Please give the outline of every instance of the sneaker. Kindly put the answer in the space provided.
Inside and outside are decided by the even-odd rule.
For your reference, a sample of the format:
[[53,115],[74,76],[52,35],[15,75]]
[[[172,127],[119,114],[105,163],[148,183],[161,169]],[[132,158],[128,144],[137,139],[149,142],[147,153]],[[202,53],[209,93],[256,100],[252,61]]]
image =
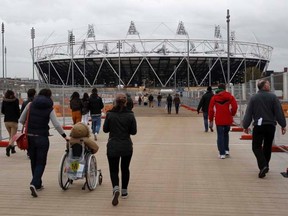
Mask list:
[[263,178],[267,175],[266,174],[269,170],[267,166],[265,166],[265,167],[261,169],[258,175],[259,178]]
[[38,197],[37,191],[34,185],[30,185],[31,196],[32,195],[34,197]]
[[124,193],[124,195],[122,192],[121,197],[123,199],[127,199],[128,197],[128,193]]
[[44,190],[44,186],[42,184],[41,187],[36,189],[37,191],[41,191]]
[[115,190],[113,193],[112,205],[114,206],[118,205],[118,199],[120,194],[119,190]]
[[230,155],[230,152],[229,151],[225,151],[226,158],[227,157],[231,156]]
[[225,155],[220,155],[220,159],[225,159]]

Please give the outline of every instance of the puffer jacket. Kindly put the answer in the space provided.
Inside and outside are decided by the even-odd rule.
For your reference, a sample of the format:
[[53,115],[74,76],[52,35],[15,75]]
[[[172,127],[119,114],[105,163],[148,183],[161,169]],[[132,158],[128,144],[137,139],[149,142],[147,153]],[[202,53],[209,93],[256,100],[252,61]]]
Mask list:
[[135,117],[133,112],[126,109],[126,106],[125,109],[121,112],[113,111],[113,109],[107,112],[103,127],[103,131],[106,133],[110,132],[109,133],[109,137],[107,145],[107,155],[110,156],[124,156],[131,155],[133,151],[133,144],[130,135],[135,135],[137,132],[137,126]]
[[10,99],[8,98],[4,98],[2,103],[1,112],[3,115],[4,113],[4,122],[14,122],[18,123],[18,120],[20,116],[20,113],[19,102],[18,98],[14,98]]
[[224,90],[214,95],[211,99],[209,106],[209,121],[213,121],[215,114],[215,124],[218,125],[222,126],[227,125],[231,125],[233,122],[233,117],[236,114],[238,107],[237,103],[234,97],[228,92]]

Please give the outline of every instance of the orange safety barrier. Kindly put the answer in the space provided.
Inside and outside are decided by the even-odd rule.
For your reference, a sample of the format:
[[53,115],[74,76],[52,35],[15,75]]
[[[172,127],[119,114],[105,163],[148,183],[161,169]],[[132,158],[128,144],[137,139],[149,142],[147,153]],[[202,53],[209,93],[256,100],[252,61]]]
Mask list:
[[243,134],[240,139],[243,140],[252,140],[252,134]]
[[240,127],[232,127],[231,130],[231,132],[243,132],[244,129]]
[[287,152],[288,150],[288,146],[281,146],[273,145],[272,148],[272,152]]
[[9,143],[9,141],[0,141],[0,147],[7,147]]
[[282,107],[285,117],[288,117],[288,104],[287,103],[283,103],[285,104],[282,104]]

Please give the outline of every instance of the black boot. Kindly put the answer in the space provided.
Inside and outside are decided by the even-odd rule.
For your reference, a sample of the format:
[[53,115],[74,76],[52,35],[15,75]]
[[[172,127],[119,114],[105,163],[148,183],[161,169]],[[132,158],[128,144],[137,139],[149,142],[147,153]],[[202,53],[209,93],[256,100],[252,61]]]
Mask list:
[[12,146],[11,148],[11,152],[12,154],[16,153],[15,146]]
[[9,144],[6,148],[6,156],[9,157],[10,157],[10,153],[11,147]]

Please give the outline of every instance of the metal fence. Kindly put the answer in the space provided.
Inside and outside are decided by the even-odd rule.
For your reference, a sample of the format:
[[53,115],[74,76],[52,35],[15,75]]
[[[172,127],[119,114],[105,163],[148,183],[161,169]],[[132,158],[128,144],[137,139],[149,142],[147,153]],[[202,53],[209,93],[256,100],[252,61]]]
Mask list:
[[[0,82],[0,100],[0,106],[2,106],[2,99],[6,89],[13,89],[21,104],[27,97],[27,90],[34,87],[38,93],[41,88],[50,88],[52,91],[52,99],[53,97],[55,111],[63,125],[68,125],[72,123],[70,106],[69,105],[70,98],[73,92],[76,91],[82,96],[84,92],[91,93],[92,88],[87,88],[75,87],[73,88],[65,86],[57,86],[39,83],[36,81],[8,79],[2,80]],[[257,80],[248,81],[250,82],[230,86],[230,90],[236,99],[239,106],[238,111],[234,119],[235,123],[241,127],[243,118],[249,98],[257,92],[257,85],[256,87]],[[159,88],[150,89],[132,88],[124,88],[120,90],[116,88],[105,88],[102,86],[95,86],[98,90],[98,94],[102,97],[105,104],[112,104],[114,96],[118,91],[129,93],[136,103],[138,95],[142,95],[146,93],[153,94],[155,99],[160,90]],[[271,91],[275,93],[279,98],[282,104],[288,104],[288,73],[283,73],[265,78],[270,80],[271,86]],[[196,108],[198,105],[201,98],[206,91],[206,87],[195,87],[188,89],[182,89],[181,92],[182,97],[181,98],[182,103],[188,106]],[[5,129],[3,122],[4,116],[0,113],[0,118],[1,122],[0,127],[0,140],[6,139],[8,135]],[[175,87],[173,94],[174,94],[178,91]],[[284,113],[288,115],[288,111],[286,109]],[[162,100],[165,101],[165,94]],[[218,87],[213,87],[214,89]]]

